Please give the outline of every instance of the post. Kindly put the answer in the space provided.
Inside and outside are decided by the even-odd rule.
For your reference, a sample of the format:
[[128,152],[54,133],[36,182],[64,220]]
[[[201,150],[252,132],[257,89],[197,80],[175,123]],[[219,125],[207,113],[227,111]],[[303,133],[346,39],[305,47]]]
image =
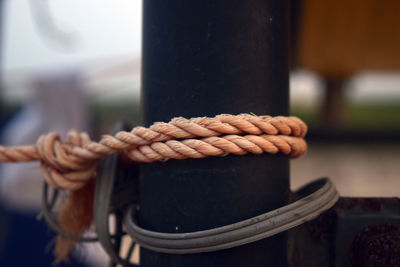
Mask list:
[[[142,110],[146,127],[156,121],[167,121],[176,116],[192,117],[201,116],[214,116],[221,113],[235,114],[252,112],[257,114],[288,115],[288,39],[287,2],[277,0],[207,0],[197,1],[175,0],[145,0],[143,6]],[[140,190],[140,208],[139,224],[146,229],[163,232],[189,232],[218,227],[252,217],[287,204],[289,189],[289,165],[287,155],[257,155],[231,156],[202,159],[175,160],[141,165]],[[145,249],[141,249],[141,266],[161,267],[178,266],[287,266],[286,233],[250,244],[217,252],[186,255],[171,255],[153,252]]]
[[[5,16],[6,10],[5,6],[6,2],[4,0],[0,0],[0,65],[1,69],[3,69],[4,62],[3,57],[4,59],[4,55],[5,31]],[[0,82],[0,129],[1,131],[5,120],[4,111],[5,111],[3,97],[3,91],[4,93],[3,86],[3,82]],[[0,73],[0,79],[2,79],[3,75],[2,71]]]

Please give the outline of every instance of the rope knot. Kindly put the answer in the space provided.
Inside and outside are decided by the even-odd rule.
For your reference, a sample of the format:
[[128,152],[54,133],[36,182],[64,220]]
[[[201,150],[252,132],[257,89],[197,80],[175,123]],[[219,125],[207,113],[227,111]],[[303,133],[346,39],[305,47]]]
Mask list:
[[90,139],[86,133],[79,133],[73,130],[68,133],[66,142],[62,142],[60,136],[56,133],[53,132],[46,135],[41,135],[36,144],[36,149],[39,156],[41,171],[43,176],[47,183],[56,189],[78,190],[84,186],[91,179],[95,177],[97,162],[98,161],[90,160],[80,157],[73,153],[73,149],[76,147],[82,147],[90,142]]

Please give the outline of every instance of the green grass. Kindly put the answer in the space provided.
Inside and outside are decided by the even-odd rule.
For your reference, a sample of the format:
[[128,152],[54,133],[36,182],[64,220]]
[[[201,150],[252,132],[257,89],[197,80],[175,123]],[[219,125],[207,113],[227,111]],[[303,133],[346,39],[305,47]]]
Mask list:
[[[366,104],[351,104],[348,108],[348,123],[345,128],[353,130],[390,131],[400,131],[400,103],[382,104],[372,103]],[[134,125],[140,124],[140,104],[136,102],[127,101],[118,103],[90,103],[90,113],[96,127],[100,132],[105,133],[109,131],[114,123],[119,120],[126,120],[130,122]],[[303,105],[292,105],[291,110],[291,114],[301,118],[312,128],[316,128],[321,125],[319,123],[318,109]],[[2,117],[3,122],[20,110],[21,105],[17,104],[3,106]]]
[[[369,103],[362,104],[349,104],[347,111],[347,120],[348,122],[345,128],[355,130],[369,130],[378,131],[382,130],[387,131],[393,130],[395,131],[400,130],[400,103],[389,103],[385,104]],[[304,105],[292,105],[291,114],[301,118],[311,127],[319,127],[319,111]]]

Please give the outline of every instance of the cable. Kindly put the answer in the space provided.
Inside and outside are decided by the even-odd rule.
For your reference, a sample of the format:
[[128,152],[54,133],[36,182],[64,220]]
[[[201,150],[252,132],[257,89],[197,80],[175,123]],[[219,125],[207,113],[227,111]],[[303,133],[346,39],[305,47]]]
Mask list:
[[133,240],[143,247],[154,251],[172,254],[180,254],[199,253],[215,251],[234,247],[253,242],[279,233],[299,225],[316,217],[320,214],[334,205],[339,197],[335,187],[327,178],[313,183],[310,186],[320,183],[323,185],[320,188],[311,194],[303,198],[288,205],[255,217],[236,223],[208,230],[186,233],[165,233],[155,232],[144,229],[137,225],[136,218],[136,211],[134,206],[130,208],[126,215],[125,222],[126,228]]

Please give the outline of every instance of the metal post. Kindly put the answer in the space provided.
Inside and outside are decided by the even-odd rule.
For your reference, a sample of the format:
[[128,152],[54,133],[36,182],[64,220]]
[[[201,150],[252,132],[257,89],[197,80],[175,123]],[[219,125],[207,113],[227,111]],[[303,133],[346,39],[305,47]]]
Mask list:
[[[0,0],[0,79],[5,78],[3,77],[4,59],[3,61],[4,56],[5,30],[5,13],[6,11],[5,6],[6,2],[2,0]],[[3,87],[3,83],[0,83],[0,130],[2,127],[5,119],[4,114],[4,107],[3,94],[4,90]]]
[[[167,121],[176,116],[192,117],[201,116],[212,116],[222,113],[236,114],[250,112],[258,114],[288,115],[287,2],[277,0],[207,0],[197,1],[175,0],[145,0],[143,6],[142,110],[146,127],[156,121]],[[205,159],[173,160],[166,162],[146,164],[141,164],[140,207],[139,225],[147,229],[164,232],[188,232],[212,228],[236,222],[282,206],[287,203],[289,188],[289,165],[287,155],[248,155],[244,156],[210,157]],[[161,267],[176,266],[287,266],[286,234],[279,235],[250,244],[227,250],[209,253],[186,255],[169,255],[141,249],[141,266]]]

